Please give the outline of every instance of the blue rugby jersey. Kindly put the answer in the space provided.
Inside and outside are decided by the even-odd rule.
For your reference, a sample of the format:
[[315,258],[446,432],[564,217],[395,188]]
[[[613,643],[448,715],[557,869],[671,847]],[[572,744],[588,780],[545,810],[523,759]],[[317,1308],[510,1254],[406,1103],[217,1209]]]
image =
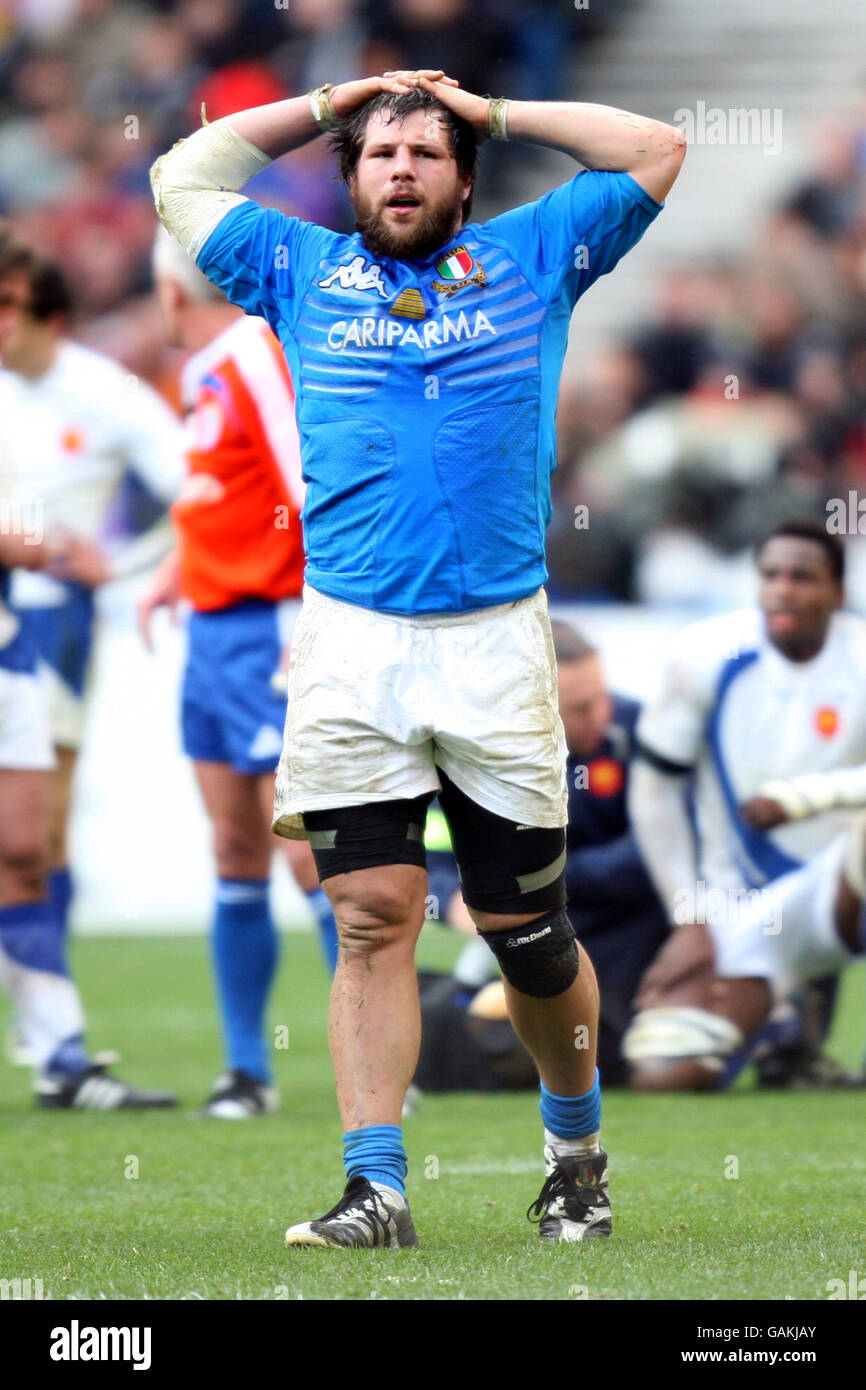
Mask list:
[[571,313],[578,298],[637,242],[661,208],[628,174],[586,170],[540,199],[481,224],[469,223],[436,254],[420,261],[372,257],[359,235],[345,236],[247,201],[229,211],[206,240],[196,263],[245,312],[264,316],[284,345],[294,383],[306,495],[303,518],[307,582],[327,595],[376,610],[407,615],[471,610],[524,598],[547,580],[543,538],[551,510],[550,476],[555,466],[555,408]]

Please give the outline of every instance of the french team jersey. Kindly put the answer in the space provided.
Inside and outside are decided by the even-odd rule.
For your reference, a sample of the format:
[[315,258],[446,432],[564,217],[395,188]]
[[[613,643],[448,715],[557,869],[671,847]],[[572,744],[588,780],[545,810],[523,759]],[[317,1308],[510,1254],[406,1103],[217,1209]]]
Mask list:
[[626,173],[585,171],[540,199],[482,223],[469,223],[437,253],[419,261],[372,257],[359,234],[345,236],[245,201],[224,216],[198,253],[197,266],[248,314],[264,315],[284,346],[295,387],[306,495],[303,514],[307,582],[329,596],[380,611],[407,614],[466,611],[522,599],[545,582],[544,533],[551,511],[550,476],[555,466],[555,408],[571,313],[579,297],[638,241],[661,207]]
[[866,621],[852,614],[835,614],[822,649],[809,662],[788,661],[767,639],[762,615],[755,610],[693,623],[676,636],[669,653],[658,698],[644,708],[636,732],[641,745],[670,763],[696,769],[695,798],[701,876],[711,887],[758,887],[811,859],[851,824],[851,810],[834,809],[763,832],[749,828],[736,811],[765,782],[843,769],[853,792],[862,783],[862,801],[866,805]]
[[[173,501],[182,476],[182,433],[179,421],[150,385],[131,376],[113,360],[71,341],[61,341],[51,368],[33,380],[9,371],[0,371],[0,450],[10,477],[8,500],[24,517],[38,518],[45,535],[67,530],[86,540],[102,543],[105,522],[127,469],[133,469],[160,500]],[[45,572],[16,569],[12,582],[12,605],[18,608],[60,607],[69,601],[69,588]],[[132,541],[121,554],[112,554],[115,572],[120,573],[138,543]]]
[[178,536],[182,593],[197,611],[213,611],[253,597],[276,602],[301,593],[304,558],[299,514],[304,494],[291,379],[279,344],[262,319],[244,317],[237,320],[185,364],[181,389],[188,414],[188,475],[172,514]]

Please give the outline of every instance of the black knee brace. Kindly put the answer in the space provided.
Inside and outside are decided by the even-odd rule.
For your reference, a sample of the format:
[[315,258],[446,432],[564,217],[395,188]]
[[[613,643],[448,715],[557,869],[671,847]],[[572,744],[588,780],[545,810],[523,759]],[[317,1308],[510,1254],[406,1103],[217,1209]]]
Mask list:
[[303,818],[313,852],[320,880],[358,869],[404,863],[426,868],[426,858],[423,837],[427,807],[435,794],[431,792],[415,798],[367,803],[362,806],[305,812]]
[[579,954],[574,931],[565,908],[559,908],[520,926],[482,934],[498,961],[505,979],[519,992],[534,998],[550,998],[566,991],[579,973]]

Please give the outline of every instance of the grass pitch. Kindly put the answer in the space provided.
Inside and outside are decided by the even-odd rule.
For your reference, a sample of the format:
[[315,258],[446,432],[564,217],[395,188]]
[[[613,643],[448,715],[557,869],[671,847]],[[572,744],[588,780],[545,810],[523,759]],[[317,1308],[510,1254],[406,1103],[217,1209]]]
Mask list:
[[[221,1066],[205,941],[201,938],[81,938],[75,945],[75,966],[88,1010],[92,1047],[118,1047],[125,1056],[119,1074],[146,1085],[172,1087],[182,1095],[183,1110],[141,1115],[36,1112],[29,1101],[29,1076],[0,1062],[0,1278],[42,1279],[45,1298],[62,1299],[752,1299],[826,1299],[828,1280],[866,1269],[866,1092],[776,1094],[741,1088],[720,1096],[654,1098],[607,1092],[602,1135],[611,1157],[614,1238],[580,1247],[543,1247],[523,1214],[541,1186],[540,1129],[534,1095],[428,1097],[405,1126],[412,1210],[421,1245],[418,1250],[383,1252],[284,1249],[284,1227],[327,1211],[341,1193],[340,1128],[325,1035],[326,980],[313,936],[287,935],[270,1023],[288,1030],[288,1048],[274,1051],[284,1110],[276,1117],[240,1124],[190,1119]],[[854,1067],[862,1048],[864,976],[859,967],[847,976],[830,1050]],[[455,939],[428,927],[418,960],[445,968],[454,954]]]

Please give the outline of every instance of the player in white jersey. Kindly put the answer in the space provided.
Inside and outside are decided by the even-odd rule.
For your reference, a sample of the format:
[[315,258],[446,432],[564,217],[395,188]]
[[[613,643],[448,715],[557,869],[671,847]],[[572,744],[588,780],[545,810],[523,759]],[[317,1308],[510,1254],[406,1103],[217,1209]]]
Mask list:
[[179,421],[154,390],[109,359],[70,340],[64,335],[72,300],[59,268],[30,251],[4,229],[0,248],[0,294],[6,307],[0,330],[0,452],[11,478],[8,504],[17,515],[38,518],[40,530],[54,542],[51,572],[18,570],[13,576],[10,602],[25,633],[47,665],[51,691],[50,714],[57,764],[53,787],[51,892],[60,922],[64,924],[72,894],[65,847],[70,791],[82,731],[84,694],[93,629],[94,591],[107,581],[140,568],[161,557],[170,546],[169,526],[160,524],[131,542],[111,548],[104,539],[105,524],[124,478],[131,470],[157,498],[167,503],[176,495],[182,476],[183,437]]
[[818,523],[794,521],[775,528],[759,546],[760,610],[695,623],[676,638],[665,665],[661,693],[645,710],[638,726],[639,761],[633,772],[629,808],[642,852],[676,930],[645,977],[637,998],[638,1013],[625,1040],[635,1085],[645,1089],[709,1089],[725,1082],[731,1059],[764,1023],[773,1005],[804,981],[840,970],[861,948],[858,920],[863,888],[863,822],[854,809],[866,804],[866,620],[839,611],[843,600],[843,551]]
[[78,991],[70,976],[47,882],[47,854],[51,808],[51,780],[54,764],[45,691],[37,673],[38,657],[4,600],[7,591],[9,566],[43,567],[50,555],[37,533],[7,534],[0,531],[0,980],[16,1009],[23,1040],[35,1070],[34,1088],[40,1107],[93,1110],[159,1108],[176,1105],[175,1096],[135,1088],[106,1072],[109,1056],[90,1057],[84,1044],[84,1016]]

